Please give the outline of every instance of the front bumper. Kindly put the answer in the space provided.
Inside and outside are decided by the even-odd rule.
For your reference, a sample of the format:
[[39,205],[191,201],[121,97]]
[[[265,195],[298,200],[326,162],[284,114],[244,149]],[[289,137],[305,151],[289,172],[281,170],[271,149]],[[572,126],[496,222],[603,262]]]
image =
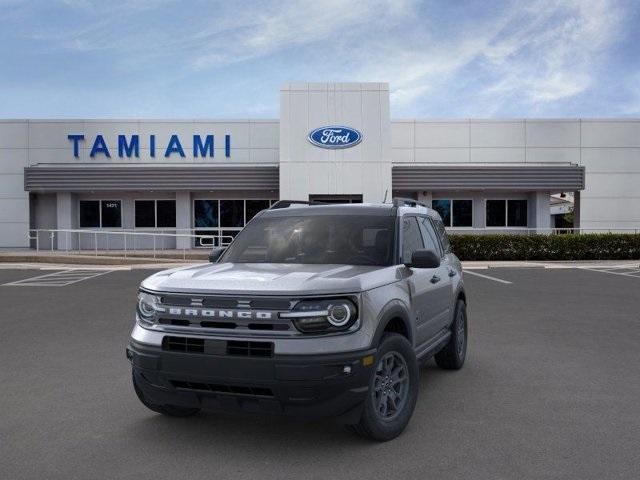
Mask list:
[[338,354],[294,355],[274,355],[268,358],[245,357],[166,351],[161,347],[143,344],[132,339],[127,348],[127,356],[131,362],[136,382],[147,399],[156,404],[200,408],[217,411],[231,411],[278,414],[306,418],[337,417],[347,423],[356,422],[359,418],[375,362],[368,362],[364,365],[363,358],[376,355],[375,349]]

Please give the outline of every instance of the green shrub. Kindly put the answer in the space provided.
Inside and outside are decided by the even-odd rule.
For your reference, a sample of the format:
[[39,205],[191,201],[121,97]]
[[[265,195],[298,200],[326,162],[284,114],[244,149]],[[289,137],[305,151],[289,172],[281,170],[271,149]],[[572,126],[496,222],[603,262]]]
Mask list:
[[640,234],[594,234],[530,235],[503,234],[499,235],[456,235],[449,235],[453,251],[461,260],[623,260],[640,259]]

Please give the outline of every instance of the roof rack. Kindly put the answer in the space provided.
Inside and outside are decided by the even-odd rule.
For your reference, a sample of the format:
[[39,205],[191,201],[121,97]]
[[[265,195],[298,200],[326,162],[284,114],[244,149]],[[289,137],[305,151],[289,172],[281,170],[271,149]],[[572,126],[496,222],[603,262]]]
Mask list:
[[417,207],[419,206],[427,208],[427,206],[425,203],[419,202],[415,200],[410,198],[394,197],[392,200],[393,206],[396,207],[406,206],[413,207]]
[[306,205],[310,206],[315,205],[327,205],[327,203],[315,201],[290,200],[289,200],[280,200],[271,205],[270,210],[274,209],[278,209],[287,208],[293,205]]

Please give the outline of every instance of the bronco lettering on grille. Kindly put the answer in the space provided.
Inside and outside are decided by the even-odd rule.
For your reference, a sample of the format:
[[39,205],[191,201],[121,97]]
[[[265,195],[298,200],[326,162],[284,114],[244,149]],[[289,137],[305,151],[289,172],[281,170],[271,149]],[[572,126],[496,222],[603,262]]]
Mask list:
[[[170,307],[165,311],[171,315],[213,318],[226,318],[231,319],[235,318],[240,319],[258,319],[267,320],[273,318],[273,312],[265,311],[239,310],[202,309],[200,308],[190,308]],[[158,311],[163,311],[159,307]]]

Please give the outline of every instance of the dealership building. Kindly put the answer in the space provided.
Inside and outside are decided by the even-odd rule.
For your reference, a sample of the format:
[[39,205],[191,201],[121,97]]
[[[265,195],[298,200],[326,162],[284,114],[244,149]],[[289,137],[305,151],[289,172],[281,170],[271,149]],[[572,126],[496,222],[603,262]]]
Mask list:
[[[188,234],[234,236],[252,216],[278,199],[362,202],[382,202],[395,196],[412,197],[439,210],[451,232],[537,231],[544,234],[556,225],[551,213],[552,195],[573,200],[573,225],[584,229],[621,230],[640,228],[640,119],[520,119],[506,120],[456,119],[391,119],[388,87],[387,83],[290,83],[280,89],[280,119],[200,120],[0,120],[0,247],[33,247],[33,229],[59,231],[41,240],[41,248],[123,248],[126,237],[92,236],[93,231],[163,232],[185,236],[162,237],[162,248],[191,248],[208,242]],[[148,248],[151,237],[138,236],[136,248]]]

